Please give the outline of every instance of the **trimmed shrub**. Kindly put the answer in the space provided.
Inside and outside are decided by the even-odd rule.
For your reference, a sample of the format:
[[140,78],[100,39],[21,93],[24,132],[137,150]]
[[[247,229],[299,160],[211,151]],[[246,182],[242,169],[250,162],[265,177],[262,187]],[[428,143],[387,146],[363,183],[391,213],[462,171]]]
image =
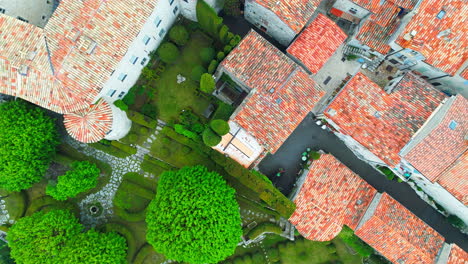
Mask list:
[[221,136],[226,135],[230,130],[229,124],[225,121],[220,119],[216,119],[211,121],[210,124],[211,129],[217,134]]
[[465,225],[462,219],[455,215],[449,215],[447,218],[448,222],[452,224],[454,226],[459,229],[463,229],[465,226]]
[[186,129],[183,125],[177,124],[175,125],[174,126],[174,130],[178,133],[189,138],[198,140],[198,135],[195,133]]
[[115,106],[120,109],[124,111],[127,111],[128,110],[128,106],[122,101],[124,100],[118,99],[120,100],[116,100],[114,103]]
[[234,35],[234,37],[230,40],[229,45],[233,47],[237,45],[241,40],[241,37],[238,35]]
[[281,228],[275,224],[270,222],[265,222],[263,223],[262,223],[253,228],[248,234],[249,239],[253,239],[252,240],[256,238],[264,233],[269,233],[280,234],[283,232]]
[[220,102],[218,107],[214,113],[212,118],[215,119],[221,119],[226,121],[230,119],[229,118],[234,111],[234,107],[230,105],[223,102]]
[[136,154],[137,153],[137,149],[131,146],[125,144],[118,141],[113,141],[111,142],[112,146],[116,147],[121,150],[132,155]]
[[232,38],[233,40],[234,34],[232,32],[228,32],[226,37],[225,42],[226,44],[230,42],[231,40]]
[[310,153],[310,157],[314,160],[316,160],[320,159],[320,155],[321,157],[320,153],[314,151]]
[[202,75],[208,71],[203,67],[204,66],[198,65],[194,67],[191,72],[191,76],[192,80],[199,82]]
[[205,73],[201,76],[200,85],[200,90],[205,93],[210,94],[212,94],[215,89],[215,82],[211,74],[207,73]]
[[218,62],[222,61],[225,57],[225,53],[223,52],[218,52],[216,58],[218,61]]
[[201,60],[205,63],[207,63],[214,59],[214,58],[216,54],[214,49],[210,47],[206,47],[201,50],[200,55]]
[[222,25],[219,31],[219,38],[220,42],[224,43],[225,44],[226,44],[226,40],[229,30],[229,29],[226,25]]
[[186,28],[182,25],[176,25],[172,27],[169,32],[169,39],[176,44],[180,46],[183,46],[188,42],[189,38],[189,34]]
[[157,53],[160,59],[164,62],[168,63],[172,63],[179,57],[179,53],[180,53],[177,47],[177,46],[172,43],[168,42],[165,42],[161,44],[157,50]]
[[211,128],[206,128],[203,133],[202,135],[203,141],[206,145],[211,147],[215,146],[221,142],[221,137],[214,132]]
[[197,20],[201,27],[204,31],[212,36],[217,38],[219,30],[222,24],[223,19],[218,16],[213,8],[204,1],[202,0],[198,0],[196,6],[196,12]]
[[209,74],[213,74],[216,70],[216,68],[217,68],[219,64],[218,61],[214,60],[212,60],[209,65],[208,68],[208,72]]
[[127,114],[130,120],[138,124],[146,127],[151,129],[155,129],[156,128],[158,123],[157,120],[155,120],[151,118],[137,112],[133,111],[129,111],[128,114]]
[[231,45],[227,45],[223,48],[225,49],[223,50],[225,54],[228,54],[231,50],[232,52],[233,47]]

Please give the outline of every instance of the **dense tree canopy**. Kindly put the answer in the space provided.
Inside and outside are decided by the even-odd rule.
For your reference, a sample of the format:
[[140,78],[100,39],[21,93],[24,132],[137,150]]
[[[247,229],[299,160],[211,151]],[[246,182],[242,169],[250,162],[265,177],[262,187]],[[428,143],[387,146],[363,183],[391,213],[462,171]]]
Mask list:
[[222,138],[217,134],[209,127],[206,127],[202,134],[202,139],[206,146],[213,147],[217,145],[221,142]]
[[0,188],[12,191],[18,191],[29,188],[43,177],[55,152],[55,148],[58,143],[58,139],[55,125],[52,119],[45,115],[43,110],[38,107],[33,106],[21,100],[11,101],[0,104]]
[[164,62],[169,63],[173,63],[179,57],[180,53],[177,47],[177,46],[170,42],[165,42],[161,44],[157,50],[157,53],[160,59]]
[[200,85],[200,90],[205,93],[210,94],[215,90],[215,82],[211,74],[207,73],[205,73],[201,76]]
[[210,122],[210,126],[215,133],[221,136],[225,135],[230,132],[230,127],[228,123],[224,120],[220,119],[215,119]]
[[82,233],[83,227],[78,221],[72,213],[66,210],[53,210],[47,213],[38,212],[30,216],[22,218],[9,229],[7,236],[11,250],[11,257],[18,263],[49,263],[53,264],[60,263],[107,263],[112,264],[121,263],[125,263],[126,251],[126,246],[125,239],[115,233],[101,233],[91,230]]
[[75,196],[80,193],[96,187],[97,183],[97,178],[99,177],[100,171],[98,167],[94,164],[87,161],[76,161],[71,164],[71,170],[67,171],[64,175],[59,176],[57,182],[53,184],[50,184],[47,186],[46,193],[52,197],[57,200],[66,200]]
[[239,207],[235,199],[235,191],[227,185],[222,176],[215,172],[209,172],[203,165],[193,167],[185,167],[177,171],[167,171],[162,174],[158,184],[157,195],[148,207],[146,221],[148,225],[147,240],[157,252],[164,254],[167,258],[181,262],[198,263],[216,263],[233,254],[242,234]]
[[182,25],[176,25],[172,27],[169,32],[169,36],[170,40],[180,46],[183,46],[188,42],[189,38],[189,34],[186,28]]

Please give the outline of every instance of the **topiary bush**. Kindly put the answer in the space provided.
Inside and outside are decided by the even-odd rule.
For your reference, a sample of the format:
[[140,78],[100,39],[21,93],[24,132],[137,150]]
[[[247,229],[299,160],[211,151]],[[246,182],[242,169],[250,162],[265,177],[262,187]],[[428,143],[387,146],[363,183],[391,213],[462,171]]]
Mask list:
[[199,65],[197,65],[192,69],[191,76],[192,80],[199,82],[203,73],[206,73],[207,71],[203,66]]
[[213,74],[216,70],[216,68],[217,68],[219,64],[218,61],[214,60],[212,60],[209,65],[208,68],[208,72],[209,74]]
[[234,48],[230,45],[226,45],[224,48],[224,50],[223,50],[225,54],[227,54]]
[[206,47],[201,50],[200,55],[201,60],[205,63],[209,63],[212,59],[213,60],[216,54],[215,50],[214,49],[210,47]]
[[225,57],[225,53],[223,52],[218,52],[216,58],[218,61],[218,62],[222,61]]
[[210,125],[211,129],[217,134],[221,136],[226,135],[230,130],[229,124],[225,121],[221,119],[211,120]]
[[203,140],[204,143],[208,146],[212,147],[218,145],[221,141],[221,136],[217,135],[211,128],[206,128],[203,132],[202,136]]
[[188,42],[189,38],[189,34],[186,28],[182,25],[176,25],[172,27],[169,32],[169,39],[176,44],[180,46],[183,46]]
[[201,76],[200,85],[200,90],[205,93],[210,94],[212,94],[215,89],[215,82],[211,74],[207,73],[205,73]]
[[222,25],[219,31],[219,37],[218,35],[220,41],[225,44],[226,44],[227,34],[228,36],[229,29],[226,25]]
[[160,59],[164,62],[169,63],[173,63],[179,57],[180,53],[177,47],[177,46],[172,43],[168,42],[165,42],[161,44],[157,50],[157,53]]

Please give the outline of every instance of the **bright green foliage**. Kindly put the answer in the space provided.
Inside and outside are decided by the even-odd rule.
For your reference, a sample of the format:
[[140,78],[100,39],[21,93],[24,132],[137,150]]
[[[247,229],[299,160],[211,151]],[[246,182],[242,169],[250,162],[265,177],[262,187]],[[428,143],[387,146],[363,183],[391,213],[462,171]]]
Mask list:
[[218,107],[213,115],[212,119],[222,119],[227,121],[233,112],[234,111],[234,107],[230,105],[223,102],[220,102]]
[[200,90],[205,93],[210,94],[215,90],[215,82],[211,74],[207,73],[205,73],[201,76],[200,85]]
[[215,146],[221,142],[221,136],[217,135],[211,128],[208,127],[203,131],[202,136],[203,141],[207,146],[211,147]]
[[218,52],[217,55],[217,57],[216,57],[218,61],[222,61],[225,57],[225,56],[224,52]]
[[208,68],[208,73],[212,74],[216,71],[216,67],[217,68],[219,64],[217,60],[212,60],[209,65]]
[[211,35],[213,37],[217,37],[219,36],[218,31],[222,24],[223,19],[218,16],[213,8],[204,1],[202,0],[198,0],[200,1],[197,1],[196,9],[196,13],[198,22],[204,31]]
[[221,136],[226,135],[230,130],[229,124],[225,121],[221,119],[211,120],[210,125],[211,129],[216,133]]
[[18,263],[32,264],[39,263],[47,264],[66,263],[125,263],[125,256],[126,248],[125,239],[114,233],[101,234],[93,230],[82,233],[83,227],[72,213],[66,210],[51,210],[49,213],[39,212],[27,217],[22,218],[13,225],[9,230],[7,237],[11,251],[12,258]]
[[56,128],[53,120],[44,114],[43,110],[37,107],[32,106],[25,102],[20,100],[16,100],[0,104],[0,188],[10,191],[18,191],[29,188],[43,177],[55,152],[55,148],[58,144]]
[[320,153],[314,151],[310,153],[310,157],[314,160],[316,160],[320,159],[321,155]]
[[127,111],[128,110],[128,106],[125,104],[123,100],[119,99],[120,100],[116,100],[114,103],[115,106],[124,111]]
[[169,63],[173,63],[179,56],[179,51],[177,47],[173,43],[167,42],[165,42],[161,44],[157,50],[157,53],[160,59],[164,62]]
[[187,30],[184,26],[180,25],[174,25],[169,32],[169,37],[171,41],[180,46],[183,46],[188,42],[189,38],[189,34]]
[[207,63],[214,59],[216,53],[214,49],[210,47],[205,47],[207,48],[203,48],[200,53],[200,57],[203,62]]
[[199,136],[195,133],[189,130],[185,129],[184,125],[176,124],[174,126],[174,130],[178,133],[192,139],[199,139]]
[[204,66],[198,65],[194,67],[191,72],[191,76],[192,80],[199,82],[202,75],[208,71],[203,67]]
[[146,220],[148,225],[147,240],[157,252],[164,254],[168,259],[195,264],[202,263],[216,263],[233,254],[242,234],[239,207],[235,199],[235,190],[228,186],[222,176],[215,172],[209,172],[204,166],[196,166],[192,167],[185,167],[177,171],[166,171],[160,177],[156,197],[149,205]]
[[49,184],[46,189],[46,193],[51,196],[55,199],[60,201],[65,200],[69,198],[73,198],[80,193],[96,187],[97,183],[97,178],[99,177],[100,171],[98,167],[94,164],[87,161],[76,161],[71,164],[71,170],[67,171],[65,174],[58,177],[58,181],[54,184]]
[[226,44],[226,40],[228,32],[229,32],[229,28],[225,25],[222,25],[219,31],[219,39],[222,43]]
[[368,245],[358,237],[355,235],[353,230],[347,226],[343,226],[343,227],[342,231],[338,235],[343,241],[344,242],[361,256],[363,257],[367,257],[371,255],[374,251],[373,248]]
[[231,51],[232,51],[233,47],[230,45],[226,45],[224,48],[224,53],[227,54]]

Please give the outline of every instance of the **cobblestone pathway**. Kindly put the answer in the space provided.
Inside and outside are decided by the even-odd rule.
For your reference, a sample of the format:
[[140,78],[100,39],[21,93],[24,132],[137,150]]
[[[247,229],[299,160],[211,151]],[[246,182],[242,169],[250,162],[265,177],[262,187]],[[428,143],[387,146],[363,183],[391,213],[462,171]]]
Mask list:
[[[86,225],[92,227],[106,222],[109,217],[113,215],[113,199],[124,175],[129,172],[134,172],[143,174],[146,177],[154,178],[154,175],[143,172],[140,168],[144,156],[150,152],[151,143],[162,128],[164,123],[160,122],[154,133],[150,135],[146,141],[141,146],[137,145],[137,154],[124,158],[119,158],[91,147],[89,145],[77,141],[68,136],[63,140],[68,144],[84,154],[95,158],[110,165],[112,169],[112,173],[108,183],[103,188],[97,192],[89,195],[79,202],[80,213],[81,217],[81,222]],[[89,206],[97,203],[101,204],[102,208],[102,212],[98,217],[89,215]]]

